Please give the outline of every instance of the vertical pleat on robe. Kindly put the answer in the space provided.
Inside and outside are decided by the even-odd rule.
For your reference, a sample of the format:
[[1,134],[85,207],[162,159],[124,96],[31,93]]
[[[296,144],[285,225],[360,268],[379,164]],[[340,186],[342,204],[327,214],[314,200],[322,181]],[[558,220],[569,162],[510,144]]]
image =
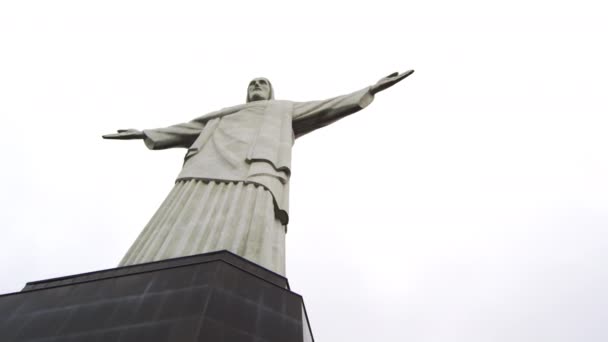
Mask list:
[[285,226],[276,218],[272,194],[263,187],[253,184],[241,182],[219,182],[196,179],[178,180],[172,190],[120,263],[123,266],[221,250],[228,250],[277,273],[285,276]]

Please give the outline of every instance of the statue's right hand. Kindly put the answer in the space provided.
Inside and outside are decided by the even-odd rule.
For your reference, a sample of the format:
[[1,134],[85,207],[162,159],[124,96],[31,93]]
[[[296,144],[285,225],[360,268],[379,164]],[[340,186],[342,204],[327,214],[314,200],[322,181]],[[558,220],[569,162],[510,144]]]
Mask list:
[[145,137],[144,133],[138,130],[134,129],[120,129],[116,131],[119,133],[108,134],[101,136],[105,139],[118,139],[122,140],[139,139],[144,139]]

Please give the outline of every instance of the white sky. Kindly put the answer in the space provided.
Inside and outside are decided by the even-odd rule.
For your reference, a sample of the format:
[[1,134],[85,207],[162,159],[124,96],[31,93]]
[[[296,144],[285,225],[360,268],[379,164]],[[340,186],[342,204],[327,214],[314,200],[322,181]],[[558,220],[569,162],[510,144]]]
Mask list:
[[292,289],[304,296],[316,340],[329,341],[601,342],[608,340],[608,97],[608,15],[601,1],[308,1],[278,1],[172,2],[123,1],[4,1],[0,3],[0,113],[2,166],[0,170],[0,293],[17,291],[29,281],[114,267],[171,188],[182,163],[183,150],[148,151],[140,141],[103,141],[100,136],[120,128],[154,128],[185,121],[210,111],[243,102],[247,84],[252,77],[265,76],[272,80],[278,99],[319,100],[357,90],[394,71],[417,70],[414,75],[378,96],[366,110],[297,140],[294,150],[287,270]]

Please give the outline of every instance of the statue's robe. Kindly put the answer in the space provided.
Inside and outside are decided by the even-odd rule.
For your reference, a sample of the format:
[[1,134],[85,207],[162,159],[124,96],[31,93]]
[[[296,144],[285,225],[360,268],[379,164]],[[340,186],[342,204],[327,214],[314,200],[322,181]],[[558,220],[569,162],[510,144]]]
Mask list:
[[277,100],[255,101],[217,111],[197,118],[189,122],[159,129],[144,130],[146,146],[151,149],[163,149],[177,147],[187,148],[183,168],[177,178],[176,185],[121,262],[121,266],[226,249],[275,272],[285,275],[285,234],[288,221],[288,198],[292,148],[295,138],[327,125],[366,107],[374,98],[366,87],[354,93],[322,101],[300,102]]

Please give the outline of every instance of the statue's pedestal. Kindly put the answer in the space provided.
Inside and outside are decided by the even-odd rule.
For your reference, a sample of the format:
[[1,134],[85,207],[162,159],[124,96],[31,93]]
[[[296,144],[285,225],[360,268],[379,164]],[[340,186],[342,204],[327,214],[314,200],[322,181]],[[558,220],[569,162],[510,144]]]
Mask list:
[[0,295],[0,341],[81,342],[89,341],[104,342],[161,342],[229,341],[272,342],[313,341],[301,295],[290,291],[286,278],[263,268],[229,252],[222,251],[59,278],[28,283],[22,292]]

